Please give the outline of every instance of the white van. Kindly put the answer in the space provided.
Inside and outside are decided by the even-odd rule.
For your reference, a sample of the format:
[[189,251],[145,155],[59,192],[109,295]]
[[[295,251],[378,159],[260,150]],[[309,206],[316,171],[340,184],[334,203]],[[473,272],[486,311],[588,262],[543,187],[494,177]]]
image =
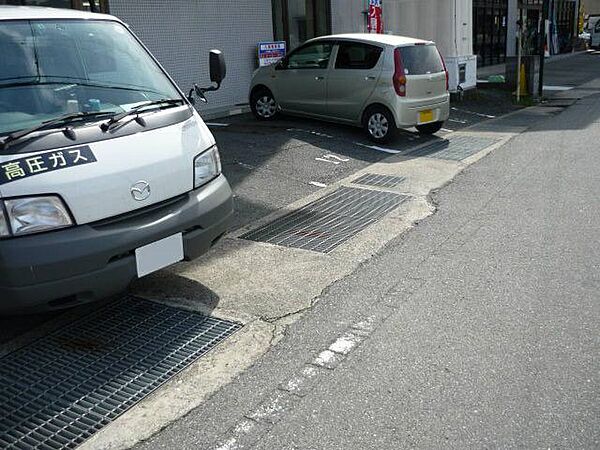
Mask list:
[[203,92],[217,89],[225,75],[224,57],[217,51],[210,51],[211,79],[217,86],[204,89],[195,86],[186,97],[129,28],[115,17],[75,11],[32,7],[0,6],[0,313],[67,307],[104,298],[125,290],[131,281],[184,259],[189,261],[205,253],[227,230],[233,210],[231,189],[221,170],[220,157],[212,135],[192,105],[195,95],[204,100]]

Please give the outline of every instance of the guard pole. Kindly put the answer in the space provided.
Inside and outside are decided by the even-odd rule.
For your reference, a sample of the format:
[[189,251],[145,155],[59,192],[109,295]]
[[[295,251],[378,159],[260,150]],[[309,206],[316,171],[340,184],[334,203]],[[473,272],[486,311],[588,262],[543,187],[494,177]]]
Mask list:
[[544,0],[542,8],[542,29],[540,34],[541,38],[540,46],[539,50],[540,56],[539,81],[538,92],[540,100],[543,98],[544,76],[545,56],[545,48],[547,40],[546,31],[546,24],[549,18],[550,0]]

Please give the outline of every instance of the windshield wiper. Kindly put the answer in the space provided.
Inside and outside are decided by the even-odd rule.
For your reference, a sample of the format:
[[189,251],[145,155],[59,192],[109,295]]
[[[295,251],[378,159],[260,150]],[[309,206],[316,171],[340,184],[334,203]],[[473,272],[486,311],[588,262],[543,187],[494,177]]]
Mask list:
[[[65,115],[43,122],[33,127],[15,132],[8,135],[0,142],[1,149],[6,150],[11,145],[37,131],[51,129],[59,125],[66,125],[75,121],[84,119],[100,117],[113,114],[113,112],[80,112]],[[70,128],[61,129],[70,139],[75,140],[74,131]]]
[[[114,124],[131,115],[136,115],[143,110],[148,107],[165,105],[161,108],[174,106],[186,104],[183,99],[160,99],[162,100],[149,101],[136,106],[131,109],[115,115],[109,120],[101,124],[101,129],[105,132],[109,130]],[[135,117],[139,124],[145,127],[145,121],[139,117]]]

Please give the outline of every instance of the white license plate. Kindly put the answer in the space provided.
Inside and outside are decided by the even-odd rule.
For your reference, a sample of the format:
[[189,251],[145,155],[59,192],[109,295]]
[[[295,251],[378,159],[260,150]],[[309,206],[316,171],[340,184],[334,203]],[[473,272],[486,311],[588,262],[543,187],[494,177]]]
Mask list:
[[142,277],[161,269],[183,260],[184,256],[182,232],[139,248],[135,252],[138,277]]

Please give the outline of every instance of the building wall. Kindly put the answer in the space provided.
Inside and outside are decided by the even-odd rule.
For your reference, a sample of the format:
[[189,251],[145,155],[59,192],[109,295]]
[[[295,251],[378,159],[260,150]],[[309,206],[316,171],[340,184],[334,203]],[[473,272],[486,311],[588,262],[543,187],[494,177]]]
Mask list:
[[586,14],[600,14],[600,0],[582,0],[582,2],[584,6],[584,10]]
[[[383,16],[385,33],[403,35],[436,41],[444,56],[472,55],[472,0],[383,0]],[[332,0],[332,28],[334,33],[353,32],[365,32],[365,20],[363,12],[368,8],[368,0]]]
[[122,19],[143,41],[180,86],[186,94],[193,84],[209,85],[208,50],[215,48],[223,51],[227,64],[227,76],[219,91],[207,93],[208,105],[198,104],[198,110],[208,114],[231,110],[237,104],[247,103],[248,89],[252,74],[257,65],[256,47],[258,42],[273,39],[271,0],[222,0],[218,2],[209,2],[205,0],[110,0],[110,13]]

